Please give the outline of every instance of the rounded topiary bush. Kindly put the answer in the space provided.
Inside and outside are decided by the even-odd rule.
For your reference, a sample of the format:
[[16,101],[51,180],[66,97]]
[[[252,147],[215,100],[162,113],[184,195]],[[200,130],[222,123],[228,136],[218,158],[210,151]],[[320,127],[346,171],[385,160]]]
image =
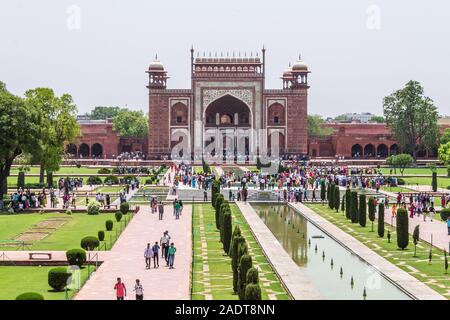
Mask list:
[[396,224],[397,238],[397,244],[399,248],[403,250],[408,247],[409,239],[408,227],[409,221],[407,210],[404,208],[400,208],[397,212]]
[[80,245],[83,249],[88,250],[93,250],[99,246],[99,240],[97,237],[91,236],[87,236],[81,240]]
[[89,215],[98,215],[100,210],[100,203],[96,201],[91,201],[93,202],[89,202],[87,209],[88,216]]
[[247,282],[248,284],[252,283],[253,284],[257,284],[259,281],[258,270],[256,268],[252,267],[247,272]]
[[397,181],[397,185],[405,185],[405,180],[401,178],[398,178]]
[[48,275],[48,283],[54,290],[58,291],[62,291],[66,286],[68,281],[71,276],[71,273],[68,273],[66,268],[62,267],[57,267],[59,268],[54,268],[49,270]]
[[24,293],[17,296],[15,300],[45,300],[43,296],[41,294],[34,292],[26,292],[28,293]]
[[440,214],[441,218],[443,221],[447,221],[448,217],[450,217],[450,208],[445,208],[441,210]]
[[87,184],[92,185],[101,185],[103,183],[101,178],[97,176],[89,176],[87,180]]
[[250,283],[246,285],[245,290],[245,300],[261,300],[261,289],[259,285],[260,284]]
[[[113,228],[113,221],[111,220],[107,220],[105,223],[105,227],[107,231],[111,231]],[[117,212],[116,214],[116,220],[117,218]]]
[[98,170],[98,174],[110,174],[111,172],[111,170],[107,168],[102,168]]
[[105,232],[103,230],[99,230],[101,231],[98,231],[98,237],[99,241],[103,241],[105,237]]
[[118,211],[115,213],[115,217],[117,222],[120,222],[123,216],[121,212],[119,211]]
[[75,266],[81,267],[86,261],[86,254],[85,250],[81,249],[71,249],[66,252],[66,257],[69,264],[70,265],[77,265]]
[[104,184],[119,184],[119,178],[116,176],[111,175],[107,176],[104,180]]
[[123,202],[122,204],[121,202],[120,208],[120,212],[125,215],[126,214],[129,212],[130,206],[128,202]]

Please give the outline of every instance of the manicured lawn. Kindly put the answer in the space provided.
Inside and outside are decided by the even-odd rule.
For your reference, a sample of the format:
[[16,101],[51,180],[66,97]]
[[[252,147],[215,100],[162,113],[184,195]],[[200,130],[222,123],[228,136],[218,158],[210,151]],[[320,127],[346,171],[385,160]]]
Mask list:
[[[34,214],[0,215],[0,240],[14,240],[18,235],[30,230],[37,223],[54,218],[64,218],[68,219],[65,224],[53,230],[47,231],[51,233],[41,240],[32,241],[31,250],[66,250],[80,247],[80,240],[86,236],[96,236],[99,230],[105,231],[105,237],[105,241],[107,241],[107,248],[109,251],[111,245],[110,241],[115,242],[116,232],[120,232],[120,223],[117,223],[113,213],[106,213],[98,215],[89,215],[81,213],[75,213],[71,215],[52,213],[41,214],[38,213]],[[105,220],[111,220],[115,223],[112,231],[106,231],[105,230]],[[18,247],[1,245],[1,250],[16,250]]]
[[[439,249],[433,247],[432,252],[432,263],[428,264],[428,259],[430,246],[423,242],[419,242],[417,249],[417,257],[414,257],[414,246],[411,236],[408,248],[404,250],[399,250],[397,246],[395,229],[385,223],[385,235],[383,239],[379,237],[377,231],[377,221],[374,222],[374,228],[375,232],[371,232],[371,223],[368,219],[366,227],[362,227],[358,224],[352,224],[341,212],[337,213],[326,205],[316,204],[307,204],[307,206],[323,217],[328,220],[347,233],[363,243],[378,254],[432,288],[436,291],[450,299],[450,274],[445,274],[444,263],[444,253]],[[387,235],[389,229],[391,233],[391,242],[388,244]]]
[[[238,296],[233,294],[231,259],[224,253],[219,233],[215,226],[215,215],[211,204],[194,205],[193,228],[194,247],[193,268],[193,289],[192,300],[205,300],[210,294],[210,298],[214,299],[237,300]],[[277,299],[289,299],[288,295],[285,291],[278,278],[269,264],[262,251],[252,235],[249,227],[245,221],[239,209],[235,205],[231,205],[232,211],[233,225],[239,225],[243,235],[246,239],[249,246],[249,251],[253,260],[253,265],[259,269],[260,284],[262,291],[262,298],[267,301],[269,297]],[[206,249],[201,247],[206,241]],[[201,224],[204,227],[203,232],[200,228]],[[207,265],[208,272],[204,269]]]
[[[95,168],[83,167],[79,168],[75,167],[61,167],[60,170],[55,172],[55,174],[97,174],[100,168]],[[26,171],[26,174],[39,174],[41,169],[37,166],[32,166],[34,167],[30,167],[30,171]],[[13,168],[12,168],[10,173],[13,174],[18,174],[19,170],[15,167]]]
[[[404,180],[406,185],[426,185],[431,186],[432,181],[431,174],[430,177],[403,177]],[[438,177],[437,179],[437,183],[438,187],[446,189],[450,184],[450,178],[446,178]]]
[[382,190],[390,192],[398,193],[399,192],[411,192],[412,190],[405,187],[399,186],[392,187],[390,186],[384,186],[380,188]]
[[[429,174],[431,177],[431,171],[429,168],[425,167],[426,168],[406,168],[403,173],[407,175],[408,174]],[[446,175],[447,173],[447,169],[445,168],[437,168],[437,174],[440,175]],[[380,168],[380,169],[384,175],[389,175],[391,169],[387,167],[382,167],[384,168]],[[399,169],[398,168],[395,175],[400,176],[401,174]],[[392,168],[392,174],[394,174],[394,170]]]
[[[42,294],[45,300],[65,300],[65,292],[55,292],[48,284],[48,271],[55,267],[49,266],[0,266],[0,281],[2,285],[0,292],[0,300],[14,300],[19,295],[26,292],[34,292]],[[80,284],[83,284],[87,280],[88,272],[87,266],[80,271]],[[68,290],[68,298],[70,299],[75,295],[76,291],[72,290]]]

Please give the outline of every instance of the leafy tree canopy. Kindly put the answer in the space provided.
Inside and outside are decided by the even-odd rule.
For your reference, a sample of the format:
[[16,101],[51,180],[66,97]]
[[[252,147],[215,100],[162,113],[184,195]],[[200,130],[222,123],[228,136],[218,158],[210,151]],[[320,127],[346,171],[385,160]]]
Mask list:
[[445,164],[450,166],[450,142],[445,143],[447,144],[441,144],[438,150],[438,154],[439,160],[443,162]]
[[121,109],[119,107],[105,106],[96,106],[88,116],[93,120],[103,120],[116,117]]
[[333,130],[330,128],[325,127],[324,124],[325,123],[323,119],[320,115],[308,115],[308,136],[318,136],[318,137],[332,134]]
[[441,145],[450,142],[450,128],[446,128],[440,139],[440,143]]
[[434,105],[432,100],[424,95],[424,90],[420,83],[416,81],[409,81],[404,88],[396,91],[392,94],[384,98],[383,102],[384,114],[387,123],[396,139],[404,151],[410,153],[415,159],[418,150],[424,147],[429,148],[435,146],[438,138],[438,124],[437,126],[438,114],[437,109]]
[[372,116],[370,121],[372,122],[379,123],[385,123],[386,121],[386,119],[382,116],[375,115],[373,116]]
[[134,136],[141,137],[147,136],[148,132],[148,120],[142,111],[134,111],[123,109],[121,109],[118,114],[114,117],[113,121],[114,129],[119,132],[120,136],[130,137]]

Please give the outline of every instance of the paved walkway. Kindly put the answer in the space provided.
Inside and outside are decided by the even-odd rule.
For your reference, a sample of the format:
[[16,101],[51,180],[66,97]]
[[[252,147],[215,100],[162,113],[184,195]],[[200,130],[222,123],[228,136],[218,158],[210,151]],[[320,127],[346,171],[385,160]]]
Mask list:
[[[150,207],[145,206],[136,214],[113,247],[108,256],[100,267],[92,276],[76,296],[75,300],[108,300],[115,299],[115,293],[113,289],[117,277],[121,277],[128,290],[127,299],[131,300],[135,298],[132,291],[136,279],[140,279],[144,289],[144,300],[185,300],[190,299],[190,285],[192,258],[192,238],[191,230],[192,224],[191,205],[185,205],[180,220],[175,220],[172,206],[166,206],[164,220],[160,221],[157,214],[151,214]],[[158,241],[165,230],[168,230],[177,249],[175,261],[175,268],[171,270],[166,267],[164,261],[160,258],[160,268],[146,270],[143,255],[146,244]]]
[[296,209],[311,222],[323,230],[331,236],[338,242],[346,247],[387,277],[412,295],[417,299],[422,300],[447,300],[444,297],[415,278],[376,253],[365,245],[313,211],[301,203],[289,203],[288,205]]
[[[423,221],[423,214],[419,217],[409,218],[409,233],[412,234],[416,225],[420,225],[420,230],[419,234],[421,240],[431,243],[431,237],[433,246],[437,247],[448,252],[450,248],[450,237],[448,234],[447,226],[446,222],[441,220],[440,214],[435,214],[434,218],[432,223],[428,214],[425,221]],[[391,225],[396,226],[396,218],[392,219],[392,209],[390,208],[385,210],[385,222]]]
[[305,272],[298,267],[272,233],[260,218],[250,204],[238,201],[236,203],[250,227],[256,239],[261,246],[268,260],[279,276],[289,292],[295,300],[318,300],[323,298],[308,278]]
[[[127,193],[126,196],[126,201],[129,201],[137,192],[138,194],[139,188],[135,188],[133,191],[130,187],[128,195]],[[120,204],[120,197],[119,197],[111,203],[111,206],[115,206],[119,208]]]

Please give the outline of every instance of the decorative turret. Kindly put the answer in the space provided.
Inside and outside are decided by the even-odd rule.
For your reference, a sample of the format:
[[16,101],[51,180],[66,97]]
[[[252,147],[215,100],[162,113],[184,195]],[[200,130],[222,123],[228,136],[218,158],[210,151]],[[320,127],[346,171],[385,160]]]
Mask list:
[[283,80],[283,89],[294,88],[303,88],[308,87],[307,77],[310,72],[305,62],[301,58],[300,54],[298,61],[291,67],[285,70],[281,79]]
[[148,88],[159,89],[165,89],[166,87],[166,83],[168,78],[167,73],[164,68],[164,67],[158,59],[157,54],[154,61],[150,64],[150,65],[147,71],[145,72],[149,74],[149,83]]

